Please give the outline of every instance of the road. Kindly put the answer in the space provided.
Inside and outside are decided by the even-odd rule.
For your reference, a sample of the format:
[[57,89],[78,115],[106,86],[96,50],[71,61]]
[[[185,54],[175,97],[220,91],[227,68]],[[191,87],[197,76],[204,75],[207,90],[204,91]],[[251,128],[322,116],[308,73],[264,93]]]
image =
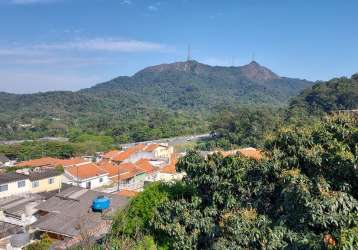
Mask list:
[[198,135],[195,135],[181,136],[169,138],[166,138],[155,140],[146,141],[131,143],[124,144],[120,144],[121,147],[126,148],[131,147],[135,145],[140,143],[144,144],[155,143],[167,143],[171,146],[174,146],[180,144],[186,143],[190,141],[194,142],[197,141],[205,139],[210,137],[210,134],[202,134]]

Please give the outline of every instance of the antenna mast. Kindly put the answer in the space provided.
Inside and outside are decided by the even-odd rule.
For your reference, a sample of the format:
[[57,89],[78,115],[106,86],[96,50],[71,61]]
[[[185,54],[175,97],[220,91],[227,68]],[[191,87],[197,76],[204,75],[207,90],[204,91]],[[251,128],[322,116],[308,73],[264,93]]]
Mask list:
[[189,43],[188,48],[187,60],[188,62],[191,61],[191,46]]
[[255,60],[255,53],[253,51],[252,56],[252,62],[256,61]]

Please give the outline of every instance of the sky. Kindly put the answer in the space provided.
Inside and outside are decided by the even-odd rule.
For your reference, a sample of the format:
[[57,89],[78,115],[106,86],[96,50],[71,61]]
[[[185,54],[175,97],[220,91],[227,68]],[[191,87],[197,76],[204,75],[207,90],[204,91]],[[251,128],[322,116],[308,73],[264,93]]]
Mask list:
[[89,87],[121,75],[131,75],[147,66],[186,60],[188,44],[191,46],[192,58],[200,62],[212,65],[237,66],[249,63],[253,58],[259,63],[269,68],[281,76],[294,77],[311,80],[327,80],[334,77],[349,76],[358,71],[358,30],[357,0],[190,0],[0,0],[0,91],[16,93],[30,93],[53,90],[76,90]]

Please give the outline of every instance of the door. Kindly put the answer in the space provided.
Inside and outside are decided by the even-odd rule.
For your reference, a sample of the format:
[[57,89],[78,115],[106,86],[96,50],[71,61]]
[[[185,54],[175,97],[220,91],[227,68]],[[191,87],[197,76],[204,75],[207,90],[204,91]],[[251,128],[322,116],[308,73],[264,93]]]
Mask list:
[[91,189],[91,182],[89,180],[86,184],[86,188],[89,189]]

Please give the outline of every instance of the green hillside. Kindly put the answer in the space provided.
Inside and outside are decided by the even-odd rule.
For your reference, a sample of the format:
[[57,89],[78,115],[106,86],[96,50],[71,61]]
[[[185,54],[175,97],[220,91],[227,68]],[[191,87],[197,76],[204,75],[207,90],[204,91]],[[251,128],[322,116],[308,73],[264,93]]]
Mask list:
[[[67,136],[70,127],[90,132],[107,134],[119,137],[121,141],[148,139],[157,137],[199,132],[207,130],[206,121],[208,116],[212,115],[212,110],[220,106],[233,106],[239,104],[245,104],[257,106],[284,106],[291,97],[296,95],[305,88],[311,85],[309,81],[281,77],[255,62],[241,67],[228,67],[210,66],[194,61],[187,61],[149,67],[142,70],[130,77],[123,76],[87,89],[80,90],[76,92],[62,91],[20,95],[4,93],[0,93],[0,137],[4,139],[11,138],[37,137],[47,135],[60,136]],[[24,129],[23,123],[31,129]],[[143,133],[137,134],[141,129]]]
[[307,115],[305,116],[320,115],[333,111],[358,109],[358,73],[349,78],[336,78],[326,82],[320,82],[306,89],[291,101],[289,107],[289,117]]

